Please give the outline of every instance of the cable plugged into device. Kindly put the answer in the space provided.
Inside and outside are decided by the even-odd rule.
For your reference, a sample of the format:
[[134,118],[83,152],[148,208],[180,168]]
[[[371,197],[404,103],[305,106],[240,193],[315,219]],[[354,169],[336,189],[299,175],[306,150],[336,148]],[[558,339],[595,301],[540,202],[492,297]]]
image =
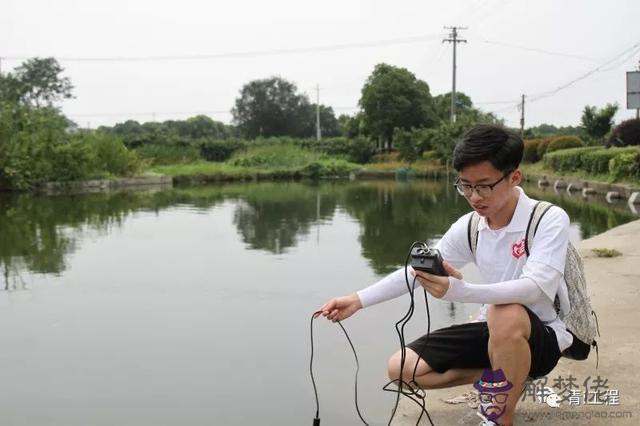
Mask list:
[[[413,315],[415,309],[414,294],[417,277],[413,277],[412,283],[409,282],[409,267],[438,275],[447,275],[442,265],[442,257],[437,249],[430,249],[426,243],[420,242],[414,242],[411,246],[404,265],[405,279],[410,298],[410,304],[407,313],[394,325],[400,341],[401,351],[401,360],[400,371],[403,372],[406,359],[406,350],[404,334],[404,328]],[[433,426],[433,422],[429,413],[426,408],[425,400],[426,396],[425,392],[416,381],[416,374],[419,361],[422,357],[423,346],[418,354],[414,368],[411,381],[407,382],[401,377],[386,384],[382,389],[386,391],[395,392],[397,395],[394,407],[388,425],[392,423],[398,407],[399,399],[401,394],[416,403],[421,408],[421,413],[417,421],[416,425],[420,424],[422,417],[425,413],[429,423]],[[313,323],[315,318],[323,312],[318,310],[311,315],[311,352],[310,371],[316,402],[316,414],[313,420],[313,426],[320,426],[318,393],[313,373],[314,341],[313,334]],[[346,330],[339,320],[336,320],[346,337],[354,355],[356,364],[355,385],[355,404],[358,415],[365,426],[369,425],[364,419],[359,409],[358,402],[358,384],[359,360],[354,346]],[[430,333],[430,313],[426,289],[424,291],[427,320],[427,340]],[[391,385],[397,385],[397,389],[392,389]]]

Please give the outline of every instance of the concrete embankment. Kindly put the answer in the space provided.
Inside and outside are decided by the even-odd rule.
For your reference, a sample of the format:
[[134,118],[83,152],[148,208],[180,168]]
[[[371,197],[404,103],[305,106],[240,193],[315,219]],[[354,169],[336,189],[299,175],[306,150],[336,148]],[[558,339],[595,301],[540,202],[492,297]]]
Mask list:
[[39,191],[47,193],[57,193],[61,192],[82,193],[98,192],[124,188],[133,190],[138,189],[146,189],[150,187],[169,187],[173,185],[173,180],[170,176],[154,175],[140,176],[128,178],[78,181],[64,182],[49,182],[45,183],[38,188]]

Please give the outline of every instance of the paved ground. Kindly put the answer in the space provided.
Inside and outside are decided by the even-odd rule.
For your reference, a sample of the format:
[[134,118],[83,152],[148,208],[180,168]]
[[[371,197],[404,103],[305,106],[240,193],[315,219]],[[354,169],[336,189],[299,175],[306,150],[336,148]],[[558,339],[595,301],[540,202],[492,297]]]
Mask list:
[[[574,361],[563,358],[548,378],[550,386],[556,378],[572,376],[581,387],[586,380],[588,385],[593,386],[598,375],[611,390],[618,391],[620,405],[586,405],[583,401],[577,406],[563,403],[556,409],[545,404],[535,403],[530,398],[518,405],[515,424],[556,425],[570,426],[586,424],[601,425],[640,425],[640,219],[621,226],[582,242],[579,248],[585,259],[585,266],[593,306],[598,316],[601,335],[599,341],[599,365],[596,370],[596,355],[594,350],[587,361]],[[477,425],[481,420],[466,403],[448,404],[443,401],[473,390],[471,385],[428,392],[427,405],[435,425]],[[415,425],[419,412],[412,401],[403,400],[393,425]],[[609,258],[599,258],[592,252],[593,248],[605,248],[619,250],[623,256]],[[429,424],[424,420],[419,424]]]

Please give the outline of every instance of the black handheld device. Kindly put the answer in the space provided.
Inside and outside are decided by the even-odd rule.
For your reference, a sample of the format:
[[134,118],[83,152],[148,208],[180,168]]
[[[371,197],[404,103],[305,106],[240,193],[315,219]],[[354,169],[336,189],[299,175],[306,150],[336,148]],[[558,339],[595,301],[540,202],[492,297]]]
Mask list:
[[416,270],[423,271],[435,275],[444,276],[448,276],[443,265],[443,259],[439,250],[430,248],[426,246],[416,246],[412,248],[411,253],[410,266]]

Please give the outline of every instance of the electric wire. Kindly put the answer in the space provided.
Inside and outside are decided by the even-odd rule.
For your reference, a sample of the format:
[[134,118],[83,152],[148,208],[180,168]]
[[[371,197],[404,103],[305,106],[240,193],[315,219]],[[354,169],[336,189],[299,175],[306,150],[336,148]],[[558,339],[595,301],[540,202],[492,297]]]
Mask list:
[[[407,383],[402,379],[406,357],[406,348],[404,334],[404,328],[413,315],[415,310],[414,293],[417,277],[409,285],[408,267],[412,249],[419,245],[426,247],[426,243],[418,242],[413,242],[405,261],[405,281],[410,297],[410,305],[406,314],[394,325],[401,344],[401,354],[400,377],[387,383],[381,390],[397,393],[396,399],[388,425],[390,426],[397,411],[400,393],[420,406],[421,412],[416,424],[418,426],[425,413],[429,422],[433,426],[433,422],[427,409],[425,399],[426,393],[415,380],[418,365],[424,345],[421,349],[414,368],[411,381]],[[320,409],[316,382],[313,373],[314,346],[313,329],[313,322],[323,311],[317,311],[312,314],[310,326],[311,345],[310,372],[316,405],[316,412],[313,425],[319,425],[320,421],[319,413]],[[358,375],[360,367],[356,350],[346,330],[339,320],[336,320],[348,341],[354,355],[356,363],[355,384],[354,389],[356,411],[363,424],[368,425],[359,408],[358,399]],[[427,340],[430,333],[430,315],[426,289],[424,291],[427,319]],[[398,389],[390,389],[389,386],[398,383]],[[406,385],[407,390],[403,389]]]
[[640,42],[633,45],[597,67],[578,77],[573,79],[568,82],[563,84],[555,89],[531,95],[527,98],[529,103],[552,96],[561,91],[590,76],[599,71],[606,66],[616,61],[621,57],[633,52],[640,51]]
[[[358,376],[360,368],[359,360],[354,346],[346,330],[340,321],[336,319],[336,321],[341,328],[353,352],[356,364],[355,383],[354,389],[355,397],[355,405],[357,413],[360,419],[365,425],[369,426],[369,425],[364,418],[360,410],[358,402]],[[321,311],[315,311],[311,317],[311,353],[310,370],[316,403],[316,412],[315,419],[319,419],[319,403],[317,389],[313,373],[313,357],[314,351],[313,328],[313,323],[317,316],[323,312]]]
[[[410,44],[428,41],[437,40],[440,36],[436,34],[426,35],[405,37],[390,39],[349,43],[293,48],[287,48],[247,51],[227,52],[204,54],[176,55],[138,56],[114,56],[96,57],[56,56],[56,59],[63,62],[143,62],[176,61],[207,60],[226,58],[236,58],[279,55],[297,54],[334,51],[352,49],[386,46],[401,44]],[[2,59],[11,60],[26,60],[31,58],[26,56],[3,56]]]

